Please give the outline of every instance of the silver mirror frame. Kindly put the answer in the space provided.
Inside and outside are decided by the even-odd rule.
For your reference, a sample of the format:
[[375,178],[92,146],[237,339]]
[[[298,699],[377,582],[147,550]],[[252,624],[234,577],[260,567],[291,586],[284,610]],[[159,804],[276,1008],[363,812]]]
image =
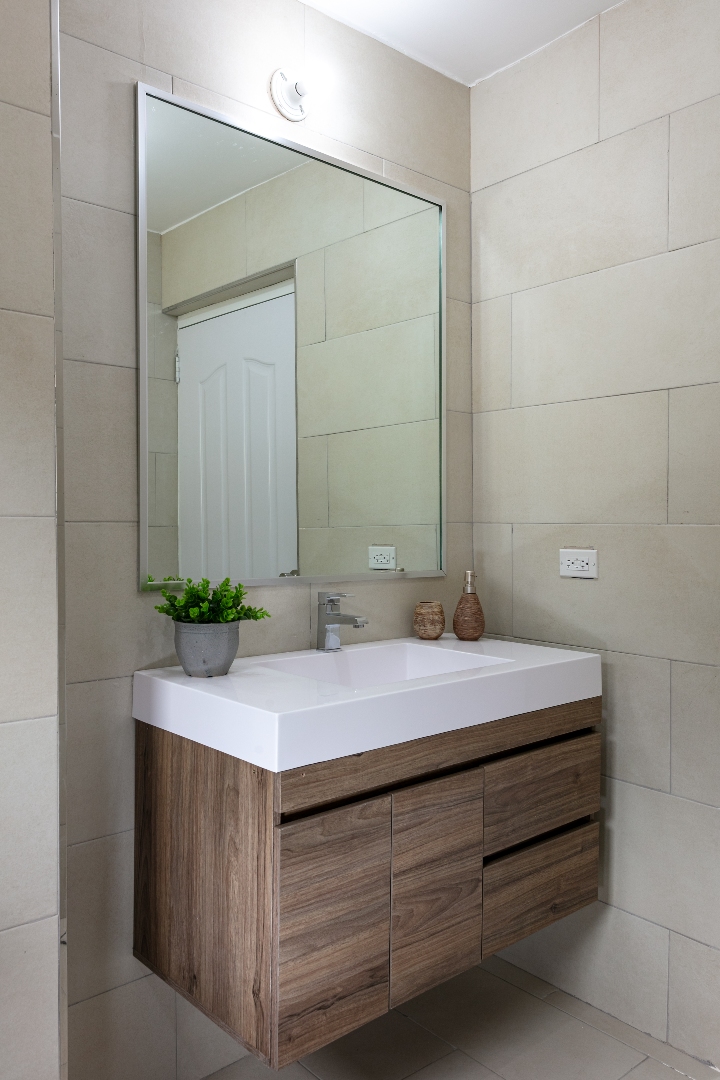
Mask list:
[[445,412],[446,390],[446,203],[415,189],[407,187],[289,139],[271,138],[250,124],[242,126],[230,116],[143,83],[137,82],[136,117],[137,239],[136,245],[137,321],[139,369],[138,389],[139,587],[139,591],[155,591],[164,587],[172,591],[181,591],[185,582],[148,582],[149,564],[149,519],[147,457],[148,451],[147,256],[147,198],[146,177],[147,97],[159,99],[267,141],[424,200],[440,208],[440,264],[441,268],[440,311],[440,359],[441,381],[440,406],[440,485],[441,515],[440,569],[433,571],[370,571],[363,573],[248,579],[243,582],[246,586],[287,586],[331,583],[341,581],[371,581],[413,578],[424,579],[445,577],[447,537],[446,458],[446,427]]

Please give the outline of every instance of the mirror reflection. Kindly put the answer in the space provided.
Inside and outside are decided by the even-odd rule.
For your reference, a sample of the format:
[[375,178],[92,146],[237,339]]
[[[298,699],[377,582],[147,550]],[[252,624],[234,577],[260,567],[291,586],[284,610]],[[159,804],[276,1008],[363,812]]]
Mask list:
[[147,570],[156,580],[166,576],[252,581],[289,575],[312,576],[440,570],[441,542],[441,207],[160,99],[148,98],[145,190],[147,201],[147,351]]

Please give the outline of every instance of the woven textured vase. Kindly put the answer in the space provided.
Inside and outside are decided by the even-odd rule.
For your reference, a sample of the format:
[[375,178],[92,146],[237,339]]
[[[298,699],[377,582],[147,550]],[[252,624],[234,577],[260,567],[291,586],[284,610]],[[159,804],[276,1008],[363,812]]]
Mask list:
[[475,571],[467,571],[465,575],[465,584],[453,617],[453,630],[457,639],[471,641],[477,640],[484,634],[485,620],[481,604],[476,592],[475,580],[476,576]]
[[445,618],[442,603],[431,601],[429,602],[419,602],[415,608],[413,622],[413,626],[415,633],[420,639],[433,640],[440,638],[445,629]]

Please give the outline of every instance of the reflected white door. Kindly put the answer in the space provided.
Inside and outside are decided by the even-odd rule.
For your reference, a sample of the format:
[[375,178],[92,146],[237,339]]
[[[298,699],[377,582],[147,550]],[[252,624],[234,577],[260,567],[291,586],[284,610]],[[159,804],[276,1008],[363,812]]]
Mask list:
[[288,294],[179,329],[178,445],[179,551],[181,577],[231,579],[274,577],[298,567],[297,537],[294,294]]

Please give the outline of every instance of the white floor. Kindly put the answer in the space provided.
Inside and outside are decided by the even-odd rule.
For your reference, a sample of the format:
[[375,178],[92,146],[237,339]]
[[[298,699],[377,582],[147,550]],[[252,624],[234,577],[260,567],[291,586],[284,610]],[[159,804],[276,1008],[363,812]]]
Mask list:
[[289,1080],[532,1080],[677,1080],[684,1076],[697,1080],[718,1080],[720,1072],[574,998],[499,959],[493,957],[480,968],[473,969],[275,1074],[250,1055],[220,1071],[207,1080],[261,1080],[279,1075]]

